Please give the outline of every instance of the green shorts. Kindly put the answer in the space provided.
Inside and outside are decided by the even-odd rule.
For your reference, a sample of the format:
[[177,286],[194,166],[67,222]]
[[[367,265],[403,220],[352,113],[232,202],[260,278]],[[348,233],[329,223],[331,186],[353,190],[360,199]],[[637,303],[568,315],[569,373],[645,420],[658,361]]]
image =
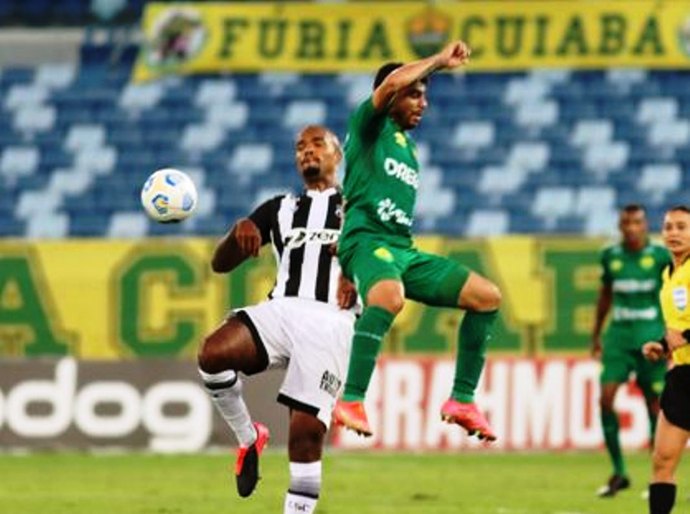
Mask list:
[[644,358],[641,349],[644,342],[658,339],[661,335],[658,328],[653,326],[645,328],[620,328],[611,325],[605,334],[602,356],[602,369],[600,377],[600,383],[624,383],[628,381],[631,373],[635,372],[637,384],[646,396],[659,396],[663,388],[667,366],[665,361],[657,362],[651,362]]
[[457,307],[459,294],[469,276],[470,270],[461,264],[446,258],[422,252],[412,247],[399,247],[389,243],[377,242],[365,237],[360,237],[357,243],[345,249],[340,248],[338,256],[344,275],[353,280],[361,297],[365,299],[370,288],[379,281],[387,279],[402,281],[405,291],[405,297],[431,306],[450,307]]

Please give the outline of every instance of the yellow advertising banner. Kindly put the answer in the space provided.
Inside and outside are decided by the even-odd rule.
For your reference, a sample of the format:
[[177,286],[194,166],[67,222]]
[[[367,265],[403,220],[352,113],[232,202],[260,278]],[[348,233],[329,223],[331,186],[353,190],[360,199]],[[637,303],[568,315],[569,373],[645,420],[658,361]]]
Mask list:
[[274,71],[329,72],[354,71],[371,72],[388,60],[409,61],[431,55],[451,40],[462,39],[474,50],[467,71],[507,71],[534,68],[564,67],[581,68],[623,67],[686,68],[690,67],[690,0],[568,1],[529,1],[511,2],[489,1],[318,3],[283,2],[269,3],[148,3],[144,14],[142,30],[144,38],[134,72],[134,80],[147,80],[171,73],[179,74]]
[[[273,284],[276,269],[272,252],[265,247],[258,258],[239,267],[228,275],[213,274],[208,263],[216,241],[209,239],[188,239],[102,240],[71,240],[48,242],[0,241],[0,356],[72,355],[87,359],[115,359],[145,357],[193,357],[203,337],[218,324],[230,309],[264,301]],[[417,248],[460,262],[497,283],[504,295],[492,342],[492,351],[535,356],[543,351],[587,352],[601,273],[598,254],[602,241],[587,239],[566,239],[514,236],[483,240],[470,240],[427,236],[415,239]],[[429,308],[410,300],[399,315],[385,344],[389,353],[447,354],[455,351],[461,310]]]

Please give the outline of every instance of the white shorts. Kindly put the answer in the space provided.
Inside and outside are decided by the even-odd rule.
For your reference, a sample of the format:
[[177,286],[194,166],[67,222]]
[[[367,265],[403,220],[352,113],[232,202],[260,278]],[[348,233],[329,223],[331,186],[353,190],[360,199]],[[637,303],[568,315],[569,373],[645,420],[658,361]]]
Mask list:
[[264,347],[268,361],[268,369],[287,369],[277,400],[290,408],[315,415],[328,428],[330,424],[332,411],[346,377],[355,318],[352,313],[322,302],[291,297],[271,299],[257,305],[235,310],[246,313],[242,318],[252,332],[260,349]]

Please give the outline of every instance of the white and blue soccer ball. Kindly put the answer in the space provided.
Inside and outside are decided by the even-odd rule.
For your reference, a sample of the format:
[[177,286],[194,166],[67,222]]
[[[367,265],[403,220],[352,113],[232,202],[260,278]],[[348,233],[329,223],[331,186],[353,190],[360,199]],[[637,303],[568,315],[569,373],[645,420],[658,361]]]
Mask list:
[[182,171],[172,168],[166,168],[153,172],[145,182],[141,192],[141,202],[148,215],[154,220],[161,223],[178,222],[187,218],[196,210],[198,196],[195,185],[189,176]]

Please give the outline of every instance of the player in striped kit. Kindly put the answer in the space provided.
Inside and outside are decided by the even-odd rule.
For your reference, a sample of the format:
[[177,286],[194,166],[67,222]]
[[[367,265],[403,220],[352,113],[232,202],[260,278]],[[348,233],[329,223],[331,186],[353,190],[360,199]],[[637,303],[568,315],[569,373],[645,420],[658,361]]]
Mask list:
[[345,376],[353,329],[356,294],[354,286],[342,278],[334,250],[340,231],[342,211],[342,194],[337,186],[336,171],[343,154],[336,136],[321,126],[308,126],[299,134],[295,148],[296,163],[306,188],[299,196],[288,194],[275,197],[262,204],[246,218],[240,219],[216,247],[212,263],[214,271],[222,273],[230,272],[248,258],[257,256],[261,246],[271,242],[278,267],[276,283],[267,300],[257,305],[234,310],[228,318],[203,341],[198,358],[201,376],[214,404],[235,434],[239,443],[235,473],[239,495],[245,497],[252,493],[258,480],[258,459],[269,438],[268,428],[252,421],[242,397],[238,371],[250,375],[272,368],[286,368],[287,372],[277,400],[290,408],[289,446],[290,482],[284,505],[284,514],[311,513],[315,508],[321,485],[321,457],[325,435],[331,419],[331,413]]

